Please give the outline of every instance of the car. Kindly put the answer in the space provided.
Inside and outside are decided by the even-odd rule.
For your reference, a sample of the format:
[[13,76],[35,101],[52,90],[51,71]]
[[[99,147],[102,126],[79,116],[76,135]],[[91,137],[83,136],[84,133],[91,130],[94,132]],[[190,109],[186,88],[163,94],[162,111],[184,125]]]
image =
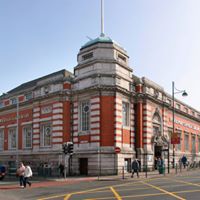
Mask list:
[[1,165],[0,166],[0,180],[3,180],[6,174],[6,170],[5,166]]

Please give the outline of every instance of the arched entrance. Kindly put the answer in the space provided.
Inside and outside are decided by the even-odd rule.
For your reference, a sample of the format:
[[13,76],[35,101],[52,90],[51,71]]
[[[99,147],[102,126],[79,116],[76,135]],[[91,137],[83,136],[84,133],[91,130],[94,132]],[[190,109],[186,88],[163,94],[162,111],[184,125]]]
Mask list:
[[153,129],[152,144],[154,156],[154,168],[157,169],[157,159],[162,157],[162,151],[164,143],[163,139],[162,138],[163,133],[162,128],[162,122],[158,109],[156,109],[155,113],[154,113],[152,121],[153,123]]

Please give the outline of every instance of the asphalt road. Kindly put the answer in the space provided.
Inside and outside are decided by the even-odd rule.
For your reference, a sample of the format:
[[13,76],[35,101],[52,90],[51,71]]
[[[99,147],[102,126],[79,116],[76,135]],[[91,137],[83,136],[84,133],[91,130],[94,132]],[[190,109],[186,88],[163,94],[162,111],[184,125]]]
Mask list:
[[95,180],[89,180],[82,182],[71,182],[49,184],[47,183],[37,187],[32,187],[24,189],[14,188],[11,189],[7,188],[0,190],[0,199],[5,200],[46,200],[50,199],[55,200],[94,200],[126,200],[130,199],[155,200],[169,200],[178,199],[182,200],[186,199],[193,200],[200,200],[200,170],[195,170],[197,171],[186,173],[181,175],[175,176],[163,176],[145,179],[145,178],[131,178],[123,180],[122,179],[112,180],[113,179],[99,181]]

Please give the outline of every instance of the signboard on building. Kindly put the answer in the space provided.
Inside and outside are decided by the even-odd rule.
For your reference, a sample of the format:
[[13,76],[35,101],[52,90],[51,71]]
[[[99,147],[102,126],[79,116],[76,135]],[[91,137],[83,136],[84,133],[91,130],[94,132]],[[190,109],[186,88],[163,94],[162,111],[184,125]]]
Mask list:
[[173,133],[175,134],[172,134],[171,139],[171,144],[180,144],[180,138],[177,133]]

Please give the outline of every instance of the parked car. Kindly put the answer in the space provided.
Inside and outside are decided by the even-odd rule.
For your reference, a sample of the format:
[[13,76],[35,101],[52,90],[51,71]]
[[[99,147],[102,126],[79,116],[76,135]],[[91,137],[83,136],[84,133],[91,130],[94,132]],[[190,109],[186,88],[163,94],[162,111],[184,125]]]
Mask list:
[[4,178],[6,174],[6,170],[5,166],[1,165],[0,166],[0,180],[4,180],[2,179]]

